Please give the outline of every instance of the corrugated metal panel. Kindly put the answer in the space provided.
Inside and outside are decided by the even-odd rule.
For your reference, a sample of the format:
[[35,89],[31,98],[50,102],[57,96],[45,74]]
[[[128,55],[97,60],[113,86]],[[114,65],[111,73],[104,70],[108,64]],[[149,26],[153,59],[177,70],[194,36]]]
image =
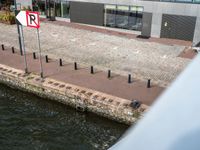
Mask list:
[[173,15],[163,14],[162,19],[161,36],[161,38],[167,38],[178,39],[192,41],[193,39],[195,27],[196,21],[196,17],[187,16]]
[[87,24],[96,25],[101,25],[101,27],[104,23],[104,4],[91,3],[81,2],[70,2],[70,18],[71,22],[83,23]]

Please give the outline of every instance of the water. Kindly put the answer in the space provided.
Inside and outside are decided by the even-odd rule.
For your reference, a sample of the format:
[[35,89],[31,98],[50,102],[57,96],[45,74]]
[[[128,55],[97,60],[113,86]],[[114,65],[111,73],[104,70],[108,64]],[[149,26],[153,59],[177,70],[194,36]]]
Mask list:
[[78,112],[71,108],[55,102],[42,99],[36,96],[29,94],[13,89],[7,87],[0,84],[0,149],[5,150],[9,149],[11,150],[15,149],[24,150],[46,150],[44,149],[53,150],[59,150],[63,149],[68,150],[93,150],[97,149],[101,150],[106,149],[116,142],[120,137],[127,129],[128,127],[122,124],[117,123],[95,115],[91,113],[82,113]]

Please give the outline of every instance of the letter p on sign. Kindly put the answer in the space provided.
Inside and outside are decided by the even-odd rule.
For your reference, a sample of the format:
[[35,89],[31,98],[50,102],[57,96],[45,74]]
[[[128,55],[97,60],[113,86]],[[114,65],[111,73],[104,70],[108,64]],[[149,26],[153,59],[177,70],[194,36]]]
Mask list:
[[34,12],[26,11],[26,16],[27,26],[30,27],[35,28],[39,28],[40,27],[39,18],[39,13],[38,12]]

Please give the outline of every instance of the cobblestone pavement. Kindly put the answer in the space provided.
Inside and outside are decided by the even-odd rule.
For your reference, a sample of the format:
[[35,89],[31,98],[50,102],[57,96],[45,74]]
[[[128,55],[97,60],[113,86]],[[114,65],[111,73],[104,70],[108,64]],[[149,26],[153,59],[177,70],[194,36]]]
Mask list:
[[[145,79],[150,78],[155,83],[157,83],[162,86],[165,86],[172,82],[177,76],[186,66],[191,60],[188,59],[177,57],[184,49],[184,46],[172,45],[166,45],[153,42],[144,42],[137,40],[120,37],[84,30],[63,26],[55,25],[50,23],[46,23],[42,22],[40,31],[41,43],[43,54],[47,54],[53,58],[63,58],[66,62],[70,62],[75,61],[84,65],[93,65],[97,68],[103,70],[111,69],[114,72],[122,75],[126,75],[130,73],[136,78],[141,79]],[[0,42],[8,46],[14,46],[18,48],[17,30],[15,25],[8,25],[0,24]],[[24,28],[25,44],[26,50],[31,51],[38,51],[38,46],[37,42],[36,29]]]

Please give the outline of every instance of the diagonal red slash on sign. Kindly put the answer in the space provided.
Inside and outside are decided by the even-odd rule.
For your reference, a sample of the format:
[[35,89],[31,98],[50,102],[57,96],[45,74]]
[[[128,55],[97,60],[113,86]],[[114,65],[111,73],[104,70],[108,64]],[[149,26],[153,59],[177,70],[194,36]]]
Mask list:
[[27,25],[28,27],[39,28],[40,27],[39,22],[39,13],[38,12],[34,12],[26,11],[26,15]]

